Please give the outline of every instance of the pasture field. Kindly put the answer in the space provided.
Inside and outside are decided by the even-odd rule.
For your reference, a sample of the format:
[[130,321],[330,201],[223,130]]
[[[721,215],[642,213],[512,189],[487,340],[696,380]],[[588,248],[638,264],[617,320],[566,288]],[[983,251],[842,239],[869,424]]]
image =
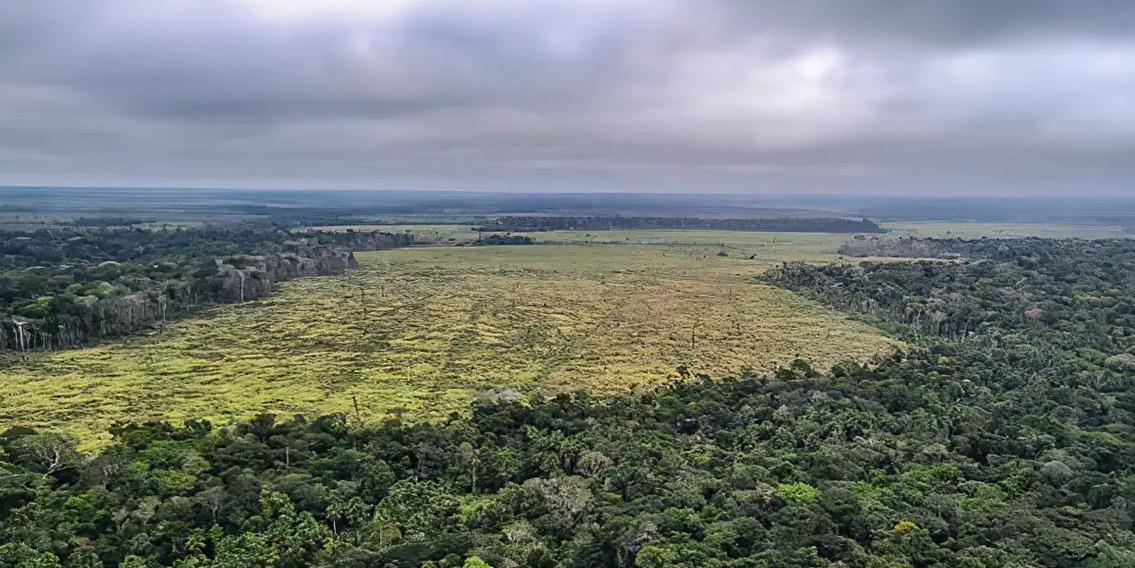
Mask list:
[[897,236],[974,239],[979,238],[1007,238],[1026,237],[1095,239],[1106,238],[1133,238],[1135,234],[1123,232],[1120,227],[1099,225],[1080,225],[1064,223],[998,223],[968,222],[919,221],[915,222],[887,222],[880,225],[889,230],[891,235]]
[[[717,245],[744,256],[756,254],[761,258],[783,260],[836,260],[835,250],[850,238],[851,234],[783,232],[765,232],[698,230],[617,230],[613,231],[558,231],[515,233],[510,234],[525,235],[542,244],[629,244],[652,245]],[[418,244],[455,244],[476,241],[480,233],[474,230],[475,225],[344,225],[313,227],[312,229],[331,231],[377,231],[414,234]]]
[[170,324],[162,335],[129,338],[79,350],[33,354],[0,362],[0,425],[59,426],[79,435],[87,449],[104,444],[106,428],[120,420],[207,418],[220,423],[265,412],[284,415],[342,412],[365,422],[405,412],[407,419],[436,419],[468,408],[469,400],[488,389],[515,389],[527,395],[585,389],[601,393],[648,386],[676,377],[678,366],[714,376],[736,374],[744,367],[768,369],[802,355],[823,367],[846,359],[865,360],[896,345],[870,327],[783,290],[754,283],[751,278],[769,266],[798,255],[825,261],[837,258],[830,248],[823,252],[819,237],[797,234],[802,251],[794,251],[782,232],[776,240],[727,244],[724,257],[719,245],[545,245],[498,247],[426,247],[359,254],[360,268],[341,276],[290,280],[268,300],[219,307]]
[[[697,244],[705,245],[722,244],[743,247],[756,247],[766,251],[778,245],[790,247],[792,252],[802,252],[801,246],[823,253],[833,251],[849,238],[850,234],[758,232],[695,230],[618,230],[614,231],[558,231],[523,233],[542,243]],[[1000,223],[937,221],[881,222],[891,236],[934,238],[1005,238],[1028,237],[1059,238],[1135,238],[1135,234],[1123,231],[1122,227],[1101,225],[1080,225],[1064,223]],[[476,240],[478,235],[473,229],[476,225],[455,225],[451,224],[411,225],[346,225],[315,227],[319,229],[343,231],[349,229],[365,231],[412,232],[420,243],[451,244]]]

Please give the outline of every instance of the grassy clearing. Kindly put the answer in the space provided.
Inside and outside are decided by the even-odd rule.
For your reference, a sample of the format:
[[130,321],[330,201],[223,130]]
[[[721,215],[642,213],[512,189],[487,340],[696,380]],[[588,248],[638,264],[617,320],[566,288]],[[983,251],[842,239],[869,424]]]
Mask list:
[[[560,231],[525,233],[540,243],[698,244],[705,245],[722,244],[739,247],[754,247],[766,251],[778,244],[791,252],[801,252],[800,247],[806,247],[821,253],[833,251],[851,235],[840,234],[679,230],[621,230],[617,231]],[[1130,238],[1135,236],[1117,226],[1067,224],[1063,223],[995,223],[928,221],[911,222],[888,222],[881,225],[891,231],[890,236],[982,238],[1044,237],[1049,238]],[[475,240],[478,234],[471,225],[438,224],[434,225],[349,225],[318,227],[324,230],[378,230],[390,232],[409,232],[415,234],[419,242],[451,244]]]
[[535,233],[525,233],[540,243],[577,244],[695,245],[716,246],[711,252],[724,252],[729,256],[747,259],[752,256],[763,266],[780,263],[786,260],[801,260],[831,262],[840,258],[835,251],[852,236],[846,234],[726,231],[703,230],[621,230],[617,231],[555,231]]
[[[496,387],[548,393],[577,389],[611,392],[674,378],[678,365],[717,376],[738,372],[742,367],[769,368],[801,354],[824,366],[847,358],[864,360],[894,344],[873,329],[785,291],[751,283],[752,275],[792,255],[787,244],[754,242],[728,249],[730,256],[718,256],[719,246],[635,245],[563,245],[400,249],[359,255],[361,268],[344,276],[304,279],[283,284],[279,293],[266,301],[223,307],[170,325],[163,336],[138,337],[81,350],[39,354],[0,363],[0,426],[23,425],[63,427],[80,435],[88,448],[101,444],[106,428],[116,420],[209,418],[221,422],[265,412],[281,414],[343,412],[353,414],[356,399],[361,419],[372,420],[397,412],[428,420],[466,409],[476,393]],[[736,254],[741,249],[768,252],[754,261]],[[801,253],[820,261],[819,245],[814,242]]]
[[1135,235],[1123,232],[1122,228],[1117,226],[1089,225],[1081,225],[1058,223],[979,223],[932,221],[920,221],[916,222],[884,222],[882,226],[890,230],[892,235],[919,237],[954,237],[966,239],[987,238],[1039,237],[1052,238],[1082,238],[1087,239],[1110,238],[1131,238]]
[[[725,247],[730,254],[780,260],[836,260],[835,250],[851,236],[846,234],[815,233],[762,232],[699,230],[618,230],[614,231],[559,231],[516,233],[529,236],[540,244],[629,244],[652,245],[700,245]],[[316,227],[312,229],[335,231],[345,231],[349,229],[362,231],[407,232],[415,235],[417,242],[427,244],[450,244],[474,241],[481,234],[473,230],[475,225],[344,225]]]

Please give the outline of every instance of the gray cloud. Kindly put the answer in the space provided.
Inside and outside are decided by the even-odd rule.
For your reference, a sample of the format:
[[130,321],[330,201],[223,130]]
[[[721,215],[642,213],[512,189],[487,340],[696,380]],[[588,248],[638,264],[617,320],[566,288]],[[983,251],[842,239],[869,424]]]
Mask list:
[[219,0],[47,0],[0,3],[0,184],[140,185],[520,190],[634,190],[727,192],[858,191],[893,193],[1132,193],[1135,164],[1135,3],[1120,1],[892,1],[653,0],[546,2]]

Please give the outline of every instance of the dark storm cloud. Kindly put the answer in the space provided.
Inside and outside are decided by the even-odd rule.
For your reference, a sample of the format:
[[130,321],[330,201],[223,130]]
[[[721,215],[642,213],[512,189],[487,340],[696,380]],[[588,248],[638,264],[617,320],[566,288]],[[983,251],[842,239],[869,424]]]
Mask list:
[[658,0],[547,2],[196,0],[49,1],[0,3],[0,183],[558,190],[986,192],[1130,192],[1135,175],[1135,103],[1135,2],[804,0],[798,2]]

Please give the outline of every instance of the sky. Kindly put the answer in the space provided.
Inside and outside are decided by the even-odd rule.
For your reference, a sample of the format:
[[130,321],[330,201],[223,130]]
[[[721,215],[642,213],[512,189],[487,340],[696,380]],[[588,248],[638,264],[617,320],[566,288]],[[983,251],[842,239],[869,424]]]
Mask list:
[[1127,0],[571,0],[86,0],[5,0],[0,3],[0,185],[26,185],[523,191],[640,191],[690,193],[866,193],[886,195],[1135,195],[1135,2]]

